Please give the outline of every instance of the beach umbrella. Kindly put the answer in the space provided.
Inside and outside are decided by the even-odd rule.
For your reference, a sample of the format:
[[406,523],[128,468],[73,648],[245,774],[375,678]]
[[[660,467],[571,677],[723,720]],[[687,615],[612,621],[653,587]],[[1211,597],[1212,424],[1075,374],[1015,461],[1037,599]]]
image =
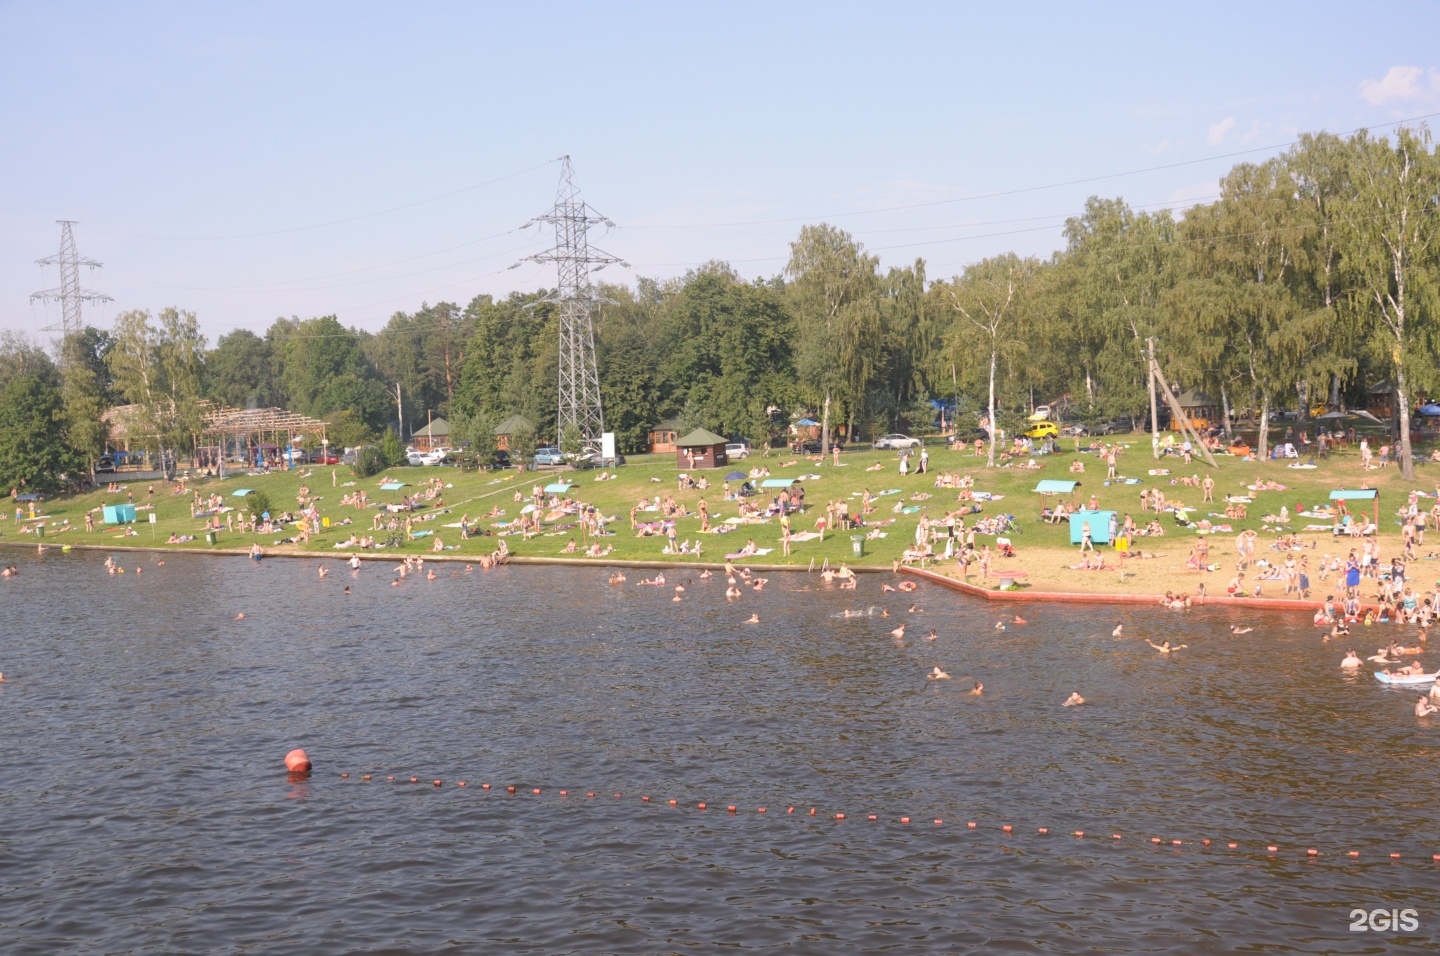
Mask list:
[[1336,420],[1350,417],[1349,413],[1342,411],[1333,411],[1317,416],[1316,420]]
[[1440,416],[1440,405],[1432,404],[1428,404],[1418,408],[1417,411],[1419,415],[1427,417],[1435,417]]
[[724,481],[746,480],[747,476],[745,473],[738,471],[732,471],[725,476]]

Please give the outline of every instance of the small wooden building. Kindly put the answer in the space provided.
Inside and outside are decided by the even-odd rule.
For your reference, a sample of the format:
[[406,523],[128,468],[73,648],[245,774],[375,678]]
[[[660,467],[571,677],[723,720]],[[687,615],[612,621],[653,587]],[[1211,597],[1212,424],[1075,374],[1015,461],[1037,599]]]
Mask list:
[[654,426],[649,432],[650,453],[655,454],[668,454],[676,451],[676,442],[680,435],[681,422],[676,418],[671,418]]
[[499,450],[510,450],[510,437],[523,430],[533,431],[534,425],[522,415],[516,413],[506,418],[496,427],[494,432]]
[[447,421],[442,418],[435,418],[425,427],[415,431],[412,435],[412,443],[418,451],[429,451],[450,446],[450,429]]
[[[701,427],[686,435],[675,443],[678,464],[683,468],[710,469],[726,466],[728,462],[726,451],[726,439]],[[693,467],[690,461],[693,455]]]
[[[1194,389],[1187,389],[1177,395],[1177,401],[1193,429],[1202,433],[1215,424],[1220,417],[1220,409],[1216,402],[1205,394]],[[1181,423],[1172,417],[1170,429],[1174,431],[1181,431]]]
[[1383,422],[1390,422],[1396,417],[1396,411],[1394,401],[1394,386],[1391,381],[1385,380],[1374,385],[1366,390],[1366,410]]

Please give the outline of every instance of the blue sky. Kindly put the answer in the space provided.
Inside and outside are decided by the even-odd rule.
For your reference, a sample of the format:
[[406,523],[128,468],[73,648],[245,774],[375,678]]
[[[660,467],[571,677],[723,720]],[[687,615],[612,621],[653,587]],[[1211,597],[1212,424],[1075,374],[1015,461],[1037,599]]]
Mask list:
[[507,268],[548,243],[518,227],[553,202],[560,154],[571,154],[584,196],[619,227],[594,241],[635,266],[607,277],[672,277],[709,258],[729,259],[745,276],[778,273],[801,224],[826,220],[849,230],[889,266],[924,258],[934,279],[1006,249],[1044,256],[1060,245],[1060,226],[1092,194],[1123,197],[1137,207],[1179,207],[1215,196],[1215,181],[1237,160],[1264,158],[1305,130],[1342,131],[1440,112],[1440,8],[1433,4],[963,4],[736,3],[716,4],[0,3],[0,327],[32,334],[59,319],[59,306],[31,303],[29,294],[59,281],[34,261],[58,250],[58,219],[76,219],[79,250],[105,264],[81,280],[116,300],[87,310],[86,320],[106,328],[121,309],[194,309],[211,340],[235,328],[265,329],[276,316],[336,314],[347,325],[378,330],[394,311],[553,284],[553,272],[534,264]]

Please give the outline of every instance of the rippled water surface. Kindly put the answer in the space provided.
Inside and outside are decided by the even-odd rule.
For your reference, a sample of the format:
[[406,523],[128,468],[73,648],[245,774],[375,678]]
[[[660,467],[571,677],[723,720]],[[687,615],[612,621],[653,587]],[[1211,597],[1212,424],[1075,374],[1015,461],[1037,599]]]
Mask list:
[[[123,555],[128,574],[107,576],[98,555],[20,556],[21,576],[0,581],[0,740],[6,760],[0,792],[0,949],[7,953],[304,952],[708,953],[713,952],[1338,952],[1433,951],[1440,934],[1437,722],[1412,717],[1414,694],[1339,673],[1340,655],[1301,619],[1250,614],[1255,634],[1230,636],[1240,614],[1034,605],[1002,632],[998,608],[925,586],[914,596],[881,593],[878,575],[843,593],[806,574],[775,575],[764,592],[727,603],[723,581],[692,581],[678,604],[669,588],[607,585],[608,571],[524,567],[466,574],[454,565],[394,588],[388,565],[318,578],[314,563]],[[1416,909],[1415,931],[1351,931],[1352,909]],[[289,780],[280,761],[296,745],[317,762],[309,780]],[[1398,631],[1369,629],[1354,643],[1367,653]],[[1139,638],[1188,643],[1166,660]],[[1081,708],[1058,706],[1074,690],[1090,700]],[[954,679],[925,680],[937,663]]]

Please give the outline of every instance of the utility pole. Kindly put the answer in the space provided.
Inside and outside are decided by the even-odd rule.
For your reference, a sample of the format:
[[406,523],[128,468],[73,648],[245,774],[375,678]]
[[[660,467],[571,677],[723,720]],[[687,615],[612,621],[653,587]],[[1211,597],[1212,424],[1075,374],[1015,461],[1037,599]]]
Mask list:
[[397,381],[395,384],[395,395],[397,403],[397,435],[403,443],[404,440],[403,409],[403,405],[401,389],[401,384]]
[[614,226],[613,222],[586,205],[576,185],[569,155],[562,157],[562,173],[554,207],[525,225],[544,222],[553,225],[556,242],[551,249],[528,258],[538,263],[555,262],[558,280],[556,295],[547,300],[559,306],[559,379],[557,443],[568,425],[576,425],[584,442],[597,441],[605,430],[594,343],[593,319],[599,300],[590,283],[590,275],[611,264],[619,264],[628,268],[630,264],[590,246],[587,234],[592,225]]
[[32,294],[30,300],[57,301],[62,304],[62,319],[59,325],[46,327],[43,331],[59,331],[62,339],[61,360],[63,368],[71,359],[71,341],[83,330],[82,303],[101,303],[113,301],[110,296],[81,288],[79,280],[79,267],[83,265],[91,269],[99,268],[103,264],[87,257],[79,256],[73,234],[74,221],[60,220],[61,232],[61,246],[58,254],[36,261],[41,266],[59,266],[60,283],[57,287]]
[[1154,340],[1152,336],[1147,339],[1148,349],[1148,370],[1152,441],[1152,457],[1158,459],[1160,455],[1159,446],[1159,435],[1158,410],[1155,371],[1156,366],[1155,361]]

